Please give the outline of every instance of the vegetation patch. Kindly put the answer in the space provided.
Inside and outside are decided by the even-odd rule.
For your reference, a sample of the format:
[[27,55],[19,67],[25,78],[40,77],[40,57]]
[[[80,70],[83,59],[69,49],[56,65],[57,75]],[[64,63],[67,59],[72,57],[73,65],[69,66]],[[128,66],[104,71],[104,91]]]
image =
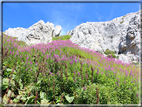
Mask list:
[[69,40],[71,36],[72,35],[64,35],[64,36],[52,37],[52,39],[53,41],[58,40]]
[[104,53],[107,55],[111,54],[115,54],[115,52],[108,49],[106,49]]
[[113,55],[115,54],[111,54],[107,55],[107,57],[111,58],[115,58],[118,59],[120,57],[118,56]]
[[121,24],[125,21],[121,21],[120,24]]
[[[3,104],[139,104],[140,97],[139,92],[139,67],[136,67],[131,64],[123,63],[119,60],[117,61],[112,58],[107,58],[99,53],[89,49],[79,47],[78,45],[73,43],[69,40],[59,40],[53,41],[47,44],[39,44],[31,46],[26,46],[21,47],[17,44],[20,42],[8,36],[6,34],[3,39],[3,62],[2,66],[3,66],[2,74],[3,78],[2,94],[3,100]],[[107,49],[105,54],[113,54],[115,53]]]

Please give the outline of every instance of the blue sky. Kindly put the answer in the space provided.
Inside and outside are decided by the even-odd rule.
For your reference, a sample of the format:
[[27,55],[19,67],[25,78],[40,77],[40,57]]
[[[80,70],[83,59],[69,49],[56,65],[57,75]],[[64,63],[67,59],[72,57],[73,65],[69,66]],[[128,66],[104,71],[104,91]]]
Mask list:
[[40,20],[42,20],[46,23],[49,22],[54,24],[54,26],[59,25],[62,27],[61,35],[65,35],[67,32],[68,31],[74,29],[74,28],[82,23],[90,22],[94,22],[109,21],[113,19],[127,14],[132,12],[136,12],[139,11],[140,8],[140,4],[138,3],[3,3],[3,31],[7,30],[9,28],[13,28],[20,27],[27,28],[36,23]]

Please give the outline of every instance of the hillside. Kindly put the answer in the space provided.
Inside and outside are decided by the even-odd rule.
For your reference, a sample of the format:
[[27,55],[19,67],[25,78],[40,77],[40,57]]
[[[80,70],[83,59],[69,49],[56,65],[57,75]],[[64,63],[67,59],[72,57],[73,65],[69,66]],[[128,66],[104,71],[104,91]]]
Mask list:
[[[99,53],[89,49],[81,47],[73,43],[69,40],[70,36],[52,38],[54,41],[46,44],[42,43],[30,46],[24,46],[23,42],[20,42],[14,38],[3,34],[3,73],[2,71],[3,79],[3,88],[2,86],[3,94],[3,104],[139,104],[139,78],[139,68],[134,66],[131,64],[126,64],[118,60],[117,61],[112,58],[108,58]],[[65,40],[58,40],[63,39]]]

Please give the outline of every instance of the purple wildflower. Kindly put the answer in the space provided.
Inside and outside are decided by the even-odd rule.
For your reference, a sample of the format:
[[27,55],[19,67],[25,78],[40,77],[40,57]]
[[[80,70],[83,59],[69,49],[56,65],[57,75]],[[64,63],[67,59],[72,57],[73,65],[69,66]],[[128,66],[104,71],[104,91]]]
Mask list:
[[77,62],[76,58],[75,60],[74,60],[76,64]]
[[32,72],[32,69],[31,70]]
[[80,74],[80,72],[78,72],[78,77]]
[[131,69],[130,76],[132,74],[132,70]]
[[139,94],[137,92],[137,97],[139,97]]
[[138,77],[137,80],[138,81],[139,81]]
[[105,67],[106,72],[107,71],[107,67]]
[[59,75],[59,70],[57,73],[58,77]]
[[65,60],[65,58],[62,58],[62,60]]
[[86,78],[88,78],[88,75],[86,75]]
[[127,77],[128,75],[127,71],[126,73],[125,73]]
[[30,61],[30,64],[32,64],[32,61]]
[[98,75],[99,73],[97,70],[96,74]]
[[75,70],[74,73],[76,73]]
[[51,72],[48,73],[51,74]]
[[97,67],[97,72],[99,72],[99,69]]
[[86,87],[86,85],[84,88],[85,91]]
[[126,83],[125,80],[124,83]]
[[10,39],[7,39],[7,41],[10,41]]
[[73,61],[73,60],[69,63],[72,65]]

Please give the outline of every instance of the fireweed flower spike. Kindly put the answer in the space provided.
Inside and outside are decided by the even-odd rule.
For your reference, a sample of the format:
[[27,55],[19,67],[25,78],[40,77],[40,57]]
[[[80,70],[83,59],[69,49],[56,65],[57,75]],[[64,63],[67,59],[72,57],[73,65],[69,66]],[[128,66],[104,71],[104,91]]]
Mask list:
[[27,61],[29,59],[28,55],[27,57]]
[[80,74],[80,72],[78,72],[78,77]]
[[139,94],[137,92],[137,97],[139,97]]
[[86,90],[86,86],[82,89]]
[[57,73],[58,77],[59,75],[59,70]]
[[132,71],[131,69],[130,75],[132,75]]
[[32,64],[32,61],[30,61],[30,64]]
[[88,75],[86,75],[86,78],[88,78]]
[[128,72],[126,72],[126,76],[128,76]]
[[72,65],[73,61],[73,60],[69,63]]

